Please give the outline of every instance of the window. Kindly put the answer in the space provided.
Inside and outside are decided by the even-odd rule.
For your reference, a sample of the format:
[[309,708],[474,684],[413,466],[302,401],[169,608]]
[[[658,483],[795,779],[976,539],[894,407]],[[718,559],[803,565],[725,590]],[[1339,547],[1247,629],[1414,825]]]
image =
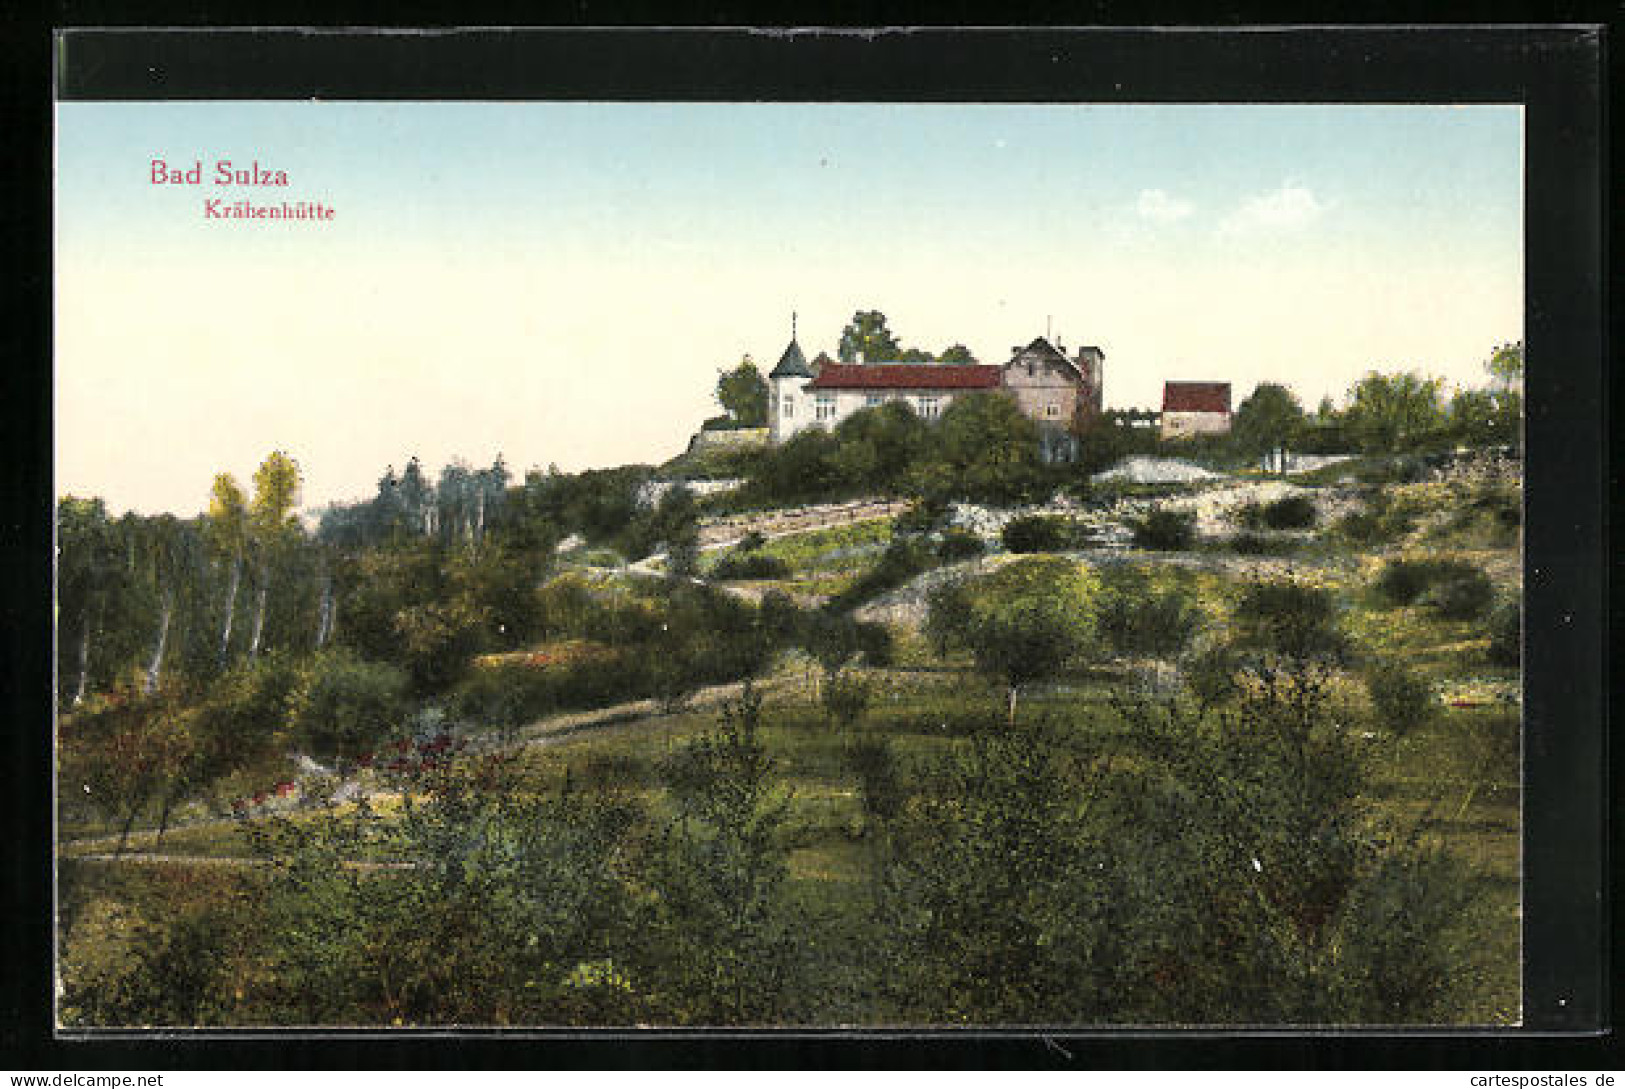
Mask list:
[[886,398],[881,395],[875,394],[866,395],[865,402],[865,406],[870,408],[877,407],[885,403]]
[[1049,418],[1058,418],[1061,414],[1060,405],[1051,403],[1045,405],[1045,416]]
[[815,402],[815,419],[822,421],[832,419],[835,415],[835,399],[833,395],[819,394]]
[[788,419],[793,417],[794,402],[792,397],[787,396],[782,399],[783,413],[783,417]]
[[933,419],[938,417],[940,409],[938,396],[923,396],[918,399],[917,405],[918,413],[923,419]]

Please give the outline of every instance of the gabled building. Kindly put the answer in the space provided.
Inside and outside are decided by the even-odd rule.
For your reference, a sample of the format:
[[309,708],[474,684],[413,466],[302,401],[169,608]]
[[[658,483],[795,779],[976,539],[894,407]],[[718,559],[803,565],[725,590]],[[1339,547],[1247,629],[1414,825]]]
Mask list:
[[921,419],[936,419],[955,398],[974,392],[1004,391],[1039,425],[1046,460],[1066,460],[1075,446],[1069,427],[1077,414],[1101,411],[1103,351],[1092,346],[1081,348],[1073,360],[1043,337],[1013,349],[1010,361],[1002,365],[909,363],[886,361],[832,362],[824,353],[810,366],[794,336],[769,376],[770,441],[780,444],[807,427],[832,428],[857,411],[896,401],[905,402]]
[[1205,434],[1224,434],[1229,432],[1232,420],[1230,384],[1225,382],[1170,381],[1165,383],[1161,417],[1161,435],[1164,439],[1188,437]]

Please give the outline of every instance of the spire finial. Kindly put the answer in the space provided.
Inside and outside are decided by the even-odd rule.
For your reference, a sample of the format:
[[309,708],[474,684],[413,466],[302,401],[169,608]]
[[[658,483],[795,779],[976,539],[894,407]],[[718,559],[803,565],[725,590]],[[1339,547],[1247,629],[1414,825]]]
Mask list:
[[797,314],[794,310],[792,313],[792,341],[796,340],[797,330]]

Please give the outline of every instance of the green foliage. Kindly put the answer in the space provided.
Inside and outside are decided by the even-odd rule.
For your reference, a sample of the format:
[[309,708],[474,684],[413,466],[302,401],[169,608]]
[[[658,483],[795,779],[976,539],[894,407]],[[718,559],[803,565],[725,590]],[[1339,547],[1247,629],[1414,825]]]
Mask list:
[[1251,581],[1243,587],[1232,612],[1232,645],[1238,649],[1281,659],[1292,666],[1323,665],[1341,662],[1349,656],[1349,642],[1340,628],[1336,603],[1330,590],[1290,580],[1277,581]]
[[1440,616],[1450,620],[1473,620],[1481,618],[1490,608],[1494,600],[1494,586],[1488,575],[1481,569],[1464,564],[1459,572],[1439,580],[1432,585],[1424,599],[1424,603],[1436,610]]
[[841,333],[837,349],[838,359],[844,363],[854,363],[861,357],[868,361],[886,361],[895,360],[900,350],[898,342],[888,328],[885,315],[877,310],[856,312]]
[[1107,572],[1096,610],[1096,623],[1099,634],[1115,655],[1167,658],[1177,655],[1187,646],[1200,628],[1203,616],[1192,594],[1181,587],[1155,588],[1143,572],[1128,565],[1118,565]]
[[1403,735],[1426,723],[1435,716],[1438,706],[1432,687],[1424,678],[1399,661],[1382,661],[1369,665],[1364,675],[1364,684],[1372,707],[1374,724],[1397,734]]
[[401,669],[387,664],[364,662],[345,649],[317,655],[301,671],[301,680],[289,696],[289,720],[295,740],[320,758],[339,757],[352,758],[371,750],[377,742],[398,732],[407,709],[408,676]]
[[1305,425],[1304,413],[1296,397],[1287,387],[1272,383],[1260,383],[1237,408],[1232,424],[1231,441],[1237,450],[1249,457],[1256,459],[1280,450],[1292,448]]
[[868,709],[873,697],[872,686],[866,678],[848,671],[842,671],[827,679],[821,688],[820,700],[831,721],[846,729],[854,727]]
[[1373,586],[1379,596],[1391,606],[1408,605],[1422,601],[1437,608],[1442,615],[1452,619],[1471,619],[1483,614],[1493,599],[1493,585],[1483,570],[1458,560],[1397,558],[1387,561]]
[[884,982],[901,1021],[958,1024],[1086,1023],[1104,1017],[1119,997],[1109,965],[1112,918],[1107,882],[1089,879],[1103,853],[1084,831],[1077,787],[1066,755],[1044,729],[1026,727],[974,733],[969,748],[956,748],[927,774],[940,787],[903,810],[881,908],[892,967]]
[[1072,544],[1073,536],[1070,520],[1057,516],[1029,515],[1007,521],[1001,533],[1001,541],[1008,551],[1016,553],[1028,553],[1060,551]]
[[899,817],[910,793],[904,781],[903,770],[891,744],[882,736],[864,736],[851,741],[846,750],[847,764],[857,781],[858,793],[866,817],[872,825],[888,825]]
[[663,776],[676,810],[652,862],[650,878],[656,896],[646,907],[642,924],[652,940],[639,944],[637,965],[658,987],[665,1016],[682,1024],[767,1024],[785,1017],[799,993],[798,928],[785,894],[787,866],[780,840],[789,804],[774,778],[774,762],[760,739],[761,697],[748,689],[738,702],[725,708],[718,728],[686,745],[667,761]]
[[1053,675],[1071,660],[1094,653],[1097,579],[1071,562],[1054,558],[1034,559],[1015,562],[975,581],[944,586],[928,595],[927,635],[942,646],[959,645],[970,650],[979,671],[1006,686],[1009,697],[1009,716],[1014,718],[1019,690],[1024,684]]
[[257,852],[274,862],[265,903],[275,979],[289,1022],[435,1024],[579,1023],[600,1018],[620,1024],[636,1018],[637,992],[621,987],[583,991],[580,968],[624,943],[631,907],[618,874],[621,844],[636,813],[620,800],[540,795],[522,790],[505,759],[497,756],[424,773],[399,820],[384,821],[365,803],[299,821],[276,818],[250,832]]
[[986,547],[979,536],[967,530],[956,528],[952,528],[943,532],[936,546],[936,557],[944,563],[952,563],[975,558],[984,554]]
[[1415,519],[1411,512],[1393,502],[1391,495],[1379,486],[1372,486],[1364,493],[1362,508],[1345,515],[1336,525],[1337,532],[1352,542],[1361,545],[1373,545],[1393,542],[1403,537],[1415,528]]
[[1347,420],[1352,436],[1366,453],[1396,454],[1428,449],[1439,445],[1445,429],[1446,415],[1441,401],[1442,379],[1423,377],[1415,372],[1383,374],[1374,371],[1368,373],[1350,392]]
[[1300,492],[1279,498],[1263,506],[1260,513],[1261,523],[1264,528],[1279,530],[1312,528],[1317,520],[1317,511],[1313,498]]
[[1498,381],[1507,386],[1521,382],[1524,374],[1524,347],[1521,341],[1499,346],[1494,350],[1486,364],[1486,370]]
[[1131,522],[1133,541],[1137,547],[1153,550],[1175,551],[1189,549],[1195,541],[1195,512],[1180,510],[1160,505],[1154,507],[1144,516]]
[[900,534],[921,534],[930,532],[939,528],[945,523],[948,515],[948,502],[940,497],[927,497],[916,500],[894,519],[895,531]]
[[1042,500],[1045,477],[1040,459],[1037,425],[1020,410],[1013,398],[997,393],[976,392],[957,398],[943,410],[935,429],[933,456],[912,473],[912,490],[919,496],[961,498],[974,502],[1005,505]]
[[1452,397],[1448,411],[1448,425],[1451,436],[1457,445],[1472,447],[1517,445],[1521,438],[1523,409],[1522,395],[1514,389],[1495,390],[1461,390]]
[[1242,668],[1241,657],[1225,643],[1216,643],[1203,649],[1184,664],[1183,677],[1186,687],[1197,702],[1198,708],[1204,713],[1210,708],[1230,702],[1239,694],[1238,675]]
[[875,565],[864,572],[851,584],[830,600],[827,607],[835,611],[848,611],[894,589],[901,587],[933,565],[933,554],[921,541],[907,538],[895,538]]
[[1518,667],[1521,661],[1522,625],[1521,608],[1517,602],[1509,602],[1496,609],[1490,617],[1490,642],[1488,650],[1489,660],[1495,665]]
[[768,385],[758,368],[748,355],[732,369],[720,372],[715,391],[716,400],[740,426],[749,427],[767,426]]
[[712,566],[708,577],[720,580],[762,580],[787,578],[791,571],[783,559],[756,551],[749,551],[739,548],[725,555]]

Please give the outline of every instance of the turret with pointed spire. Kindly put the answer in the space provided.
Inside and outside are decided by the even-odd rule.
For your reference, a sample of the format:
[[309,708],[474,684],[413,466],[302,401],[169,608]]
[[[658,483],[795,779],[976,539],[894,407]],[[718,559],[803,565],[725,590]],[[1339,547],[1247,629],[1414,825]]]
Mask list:
[[816,376],[809,366],[796,338],[797,315],[792,312],[792,338],[778,362],[769,375],[769,417],[770,441],[776,444],[782,442],[810,421],[810,408],[802,387]]

